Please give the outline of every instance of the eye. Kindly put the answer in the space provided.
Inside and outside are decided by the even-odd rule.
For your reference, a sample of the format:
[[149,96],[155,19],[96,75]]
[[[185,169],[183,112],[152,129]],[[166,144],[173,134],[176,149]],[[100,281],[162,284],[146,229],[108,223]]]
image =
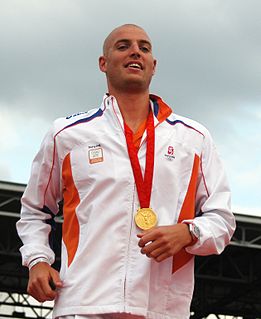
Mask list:
[[150,48],[146,46],[141,46],[140,49],[142,52],[146,53],[150,52]]
[[119,44],[121,45],[117,46],[117,49],[121,51],[123,51],[127,49],[128,47],[128,45],[126,44]]

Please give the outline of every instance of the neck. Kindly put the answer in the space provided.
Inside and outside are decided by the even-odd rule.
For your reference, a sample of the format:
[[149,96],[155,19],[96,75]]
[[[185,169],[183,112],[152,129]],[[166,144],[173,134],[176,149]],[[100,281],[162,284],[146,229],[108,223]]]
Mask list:
[[126,94],[127,93],[120,94],[122,93],[113,94],[116,98],[122,115],[124,120],[131,130],[135,133],[142,122],[143,122],[147,119],[149,112],[149,94],[150,93],[146,92],[142,94],[141,93],[135,94],[136,93]]

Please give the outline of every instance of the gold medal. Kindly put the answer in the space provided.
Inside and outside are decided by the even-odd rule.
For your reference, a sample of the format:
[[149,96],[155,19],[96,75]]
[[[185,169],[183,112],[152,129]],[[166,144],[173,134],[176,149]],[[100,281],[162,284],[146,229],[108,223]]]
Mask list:
[[138,227],[143,230],[147,230],[152,228],[157,225],[157,216],[154,211],[150,208],[139,208],[135,216],[135,222]]

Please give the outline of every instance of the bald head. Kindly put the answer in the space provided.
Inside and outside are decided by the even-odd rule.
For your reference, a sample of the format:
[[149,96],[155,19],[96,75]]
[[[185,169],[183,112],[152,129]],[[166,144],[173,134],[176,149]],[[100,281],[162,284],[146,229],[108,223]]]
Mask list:
[[113,42],[114,38],[118,31],[125,28],[136,28],[141,30],[145,32],[143,33],[146,33],[144,29],[141,27],[137,25],[133,24],[125,24],[118,27],[113,30],[112,31],[106,38],[103,45],[103,55],[105,55],[106,56],[110,47]]
[[104,42],[103,49],[103,55],[99,57],[99,69],[106,74],[109,93],[115,96],[120,92],[148,93],[150,83],[151,79],[155,72],[156,60],[153,56],[151,42],[146,32],[139,26],[132,24],[126,24],[114,29],[107,37]]

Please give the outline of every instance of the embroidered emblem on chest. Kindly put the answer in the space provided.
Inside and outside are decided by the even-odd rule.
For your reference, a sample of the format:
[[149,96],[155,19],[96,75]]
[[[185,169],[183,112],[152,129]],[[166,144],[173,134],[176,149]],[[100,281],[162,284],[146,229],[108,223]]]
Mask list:
[[169,147],[168,145],[167,151],[164,155],[167,160],[172,161],[176,158],[175,157],[174,147],[170,145]]
[[88,156],[89,158],[89,163],[91,164],[100,163],[98,162],[103,162],[104,160],[103,154],[103,150],[100,144],[92,146],[89,146]]

